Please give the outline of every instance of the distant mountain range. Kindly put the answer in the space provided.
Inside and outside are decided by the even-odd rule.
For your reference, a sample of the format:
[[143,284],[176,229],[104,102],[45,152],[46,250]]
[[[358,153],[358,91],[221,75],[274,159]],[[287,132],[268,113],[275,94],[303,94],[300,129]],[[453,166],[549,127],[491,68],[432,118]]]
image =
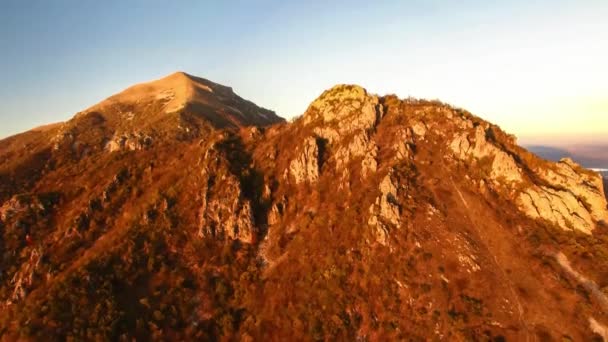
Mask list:
[[608,169],[608,144],[597,144],[593,145],[576,145],[565,147],[561,146],[537,145],[524,145],[525,148],[543,158],[552,161],[558,161],[562,158],[568,157],[585,167],[599,169]]

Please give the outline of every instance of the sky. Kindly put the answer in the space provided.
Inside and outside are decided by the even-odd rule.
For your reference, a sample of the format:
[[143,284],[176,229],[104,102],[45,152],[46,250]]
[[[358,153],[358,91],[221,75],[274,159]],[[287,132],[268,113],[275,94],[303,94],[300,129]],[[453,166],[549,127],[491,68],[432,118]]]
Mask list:
[[431,0],[401,1],[284,1],[278,0],[204,1],[132,0],[127,1],[29,0],[1,0],[0,5],[0,138],[48,123],[67,120],[76,113],[133,84],[156,79],[179,70],[232,87],[239,95],[288,118],[302,114],[306,108],[323,90],[340,83],[359,84],[374,93],[437,99],[468,110],[518,136],[521,143],[567,144],[608,142],[608,0],[446,1]]

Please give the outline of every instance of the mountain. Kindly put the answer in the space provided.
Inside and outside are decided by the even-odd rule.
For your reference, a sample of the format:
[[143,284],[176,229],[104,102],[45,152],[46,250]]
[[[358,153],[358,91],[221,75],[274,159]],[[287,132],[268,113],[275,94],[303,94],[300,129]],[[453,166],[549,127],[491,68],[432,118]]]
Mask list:
[[513,136],[464,110],[440,102],[375,95],[356,85],[339,85],[327,90],[311,103],[303,115],[289,122],[235,95],[230,89],[180,72],[155,82],[135,86],[94,106],[65,123],[30,131],[0,141],[0,333],[2,340],[260,340],[529,340],[588,340],[608,338],[608,249],[608,210],[600,176],[567,159],[554,163],[540,158],[517,145]]

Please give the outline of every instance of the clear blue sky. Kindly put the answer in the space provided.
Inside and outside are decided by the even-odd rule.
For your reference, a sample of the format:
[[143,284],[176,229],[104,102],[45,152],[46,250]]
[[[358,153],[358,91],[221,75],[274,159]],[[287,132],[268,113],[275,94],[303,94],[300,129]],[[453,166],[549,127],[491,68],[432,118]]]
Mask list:
[[132,84],[155,79],[177,70],[182,70],[232,87],[242,96],[287,117],[301,114],[312,100],[325,89],[337,83],[358,83],[373,92],[440,99],[468,109],[526,140],[543,139],[608,140],[608,0],[482,1],[246,1],[93,1],[1,0],[0,8],[0,138],[45,123],[61,121]]

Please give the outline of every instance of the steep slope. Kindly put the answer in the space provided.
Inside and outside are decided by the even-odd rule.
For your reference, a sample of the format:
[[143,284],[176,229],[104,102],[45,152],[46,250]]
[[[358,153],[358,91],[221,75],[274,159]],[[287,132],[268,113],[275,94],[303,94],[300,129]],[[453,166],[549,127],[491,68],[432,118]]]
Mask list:
[[[58,133],[30,132],[1,141],[3,161],[0,218],[1,245],[0,304],[0,332],[2,338],[95,339],[215,340],[220,338],[250,340],[587,340],[606,337],[608,269],[608,210],[600,176],[567,160],[549,163],[517,146],[514,138],[466,111],[437,102],[374,95],[355,85],[339,85],[322,93],[301,117],[288,124],[250,103],[218,95],[227,89],[185,74],[176,74],[160,81],[133,87],[80,114],[62,127],[70,142],[48,149],[41,141]],[[144,133],[144,144],[132,143],[134,129]],[[169,88],[174,94],[156,102]],[[114,138],[127,134],[124,144]],[[17,176],[32,169],[28,178]],[[40,157],[45,163],[30,163]],[[30,145],[29,154],[20,148]]]

